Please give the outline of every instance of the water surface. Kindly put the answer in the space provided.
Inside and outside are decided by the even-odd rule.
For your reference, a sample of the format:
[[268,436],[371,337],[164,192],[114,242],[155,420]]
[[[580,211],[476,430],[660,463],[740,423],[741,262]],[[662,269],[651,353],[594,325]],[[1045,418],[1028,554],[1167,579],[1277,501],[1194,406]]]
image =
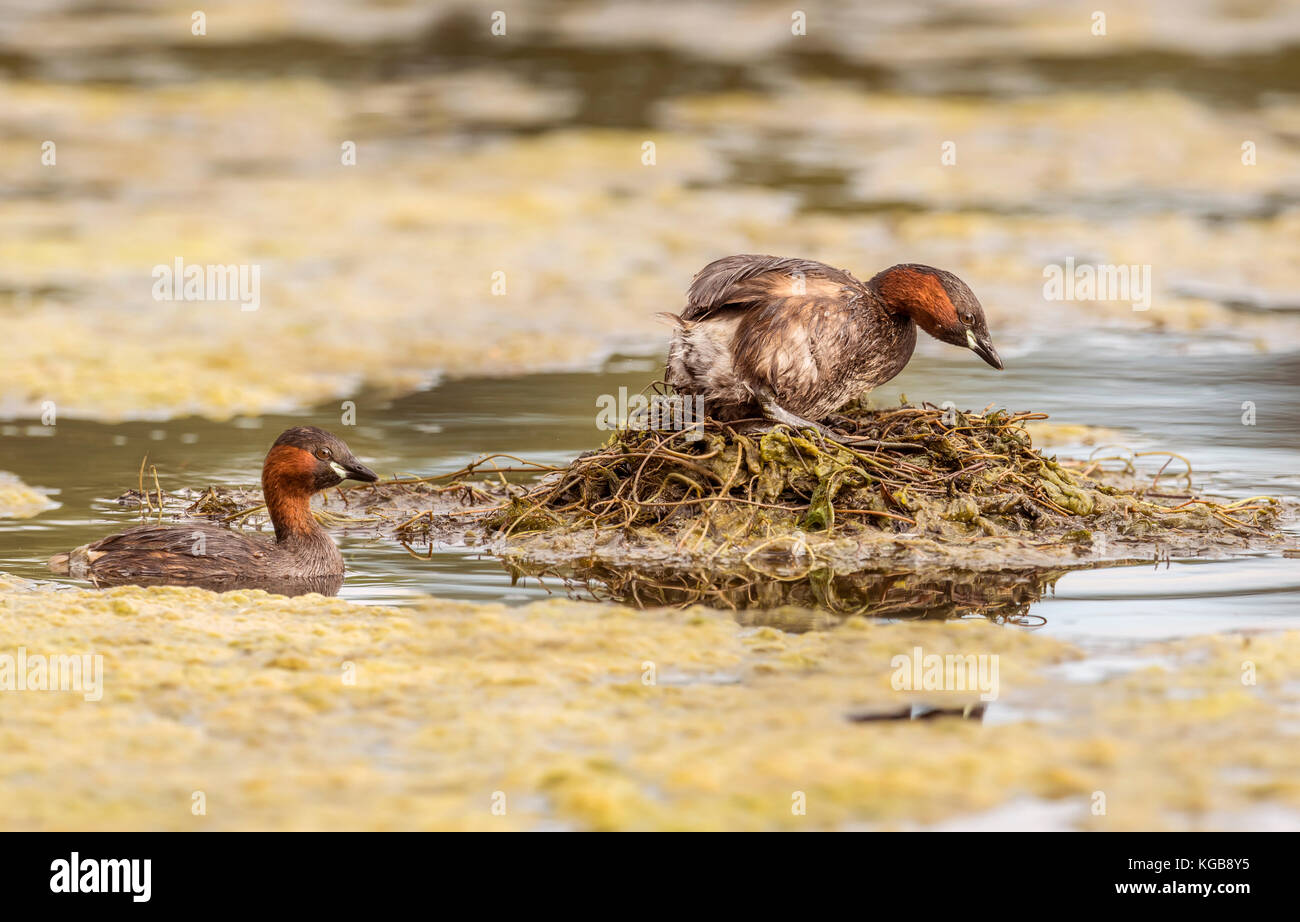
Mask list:
[[[255,483],[266,447],[283,428],[307,422],[337,431],[380,474],[446,474],[491,451],[559,465],[607,437],[596,428],[596,396],[642,389],[661,369],[654,356],[616,356],[594,371],[451,381],[397,400],[362,393],[356,399],[356,426],[341,426],[342,407],[320,407],[310,414],[215,422],[199,419],[111,424],[72,420],[51,429],[23,419],[4,425],[5,464],[32,485],[56,489],[60,506],[29,520],[0,524],[0,568],[28,578],[49,578],[45,558],[136,522],[138,513],[115,499],[137,483],[141,459],[147,454],[164,489]],[[1007,371],[992,373],[960,351],[927,342],[905,372],[874,394],[881,405],[904,393],[910,399],[978,408],[988,403],[1050,412],[1054,421],[1115,429],[1117,445],[1062,444],[1061,455],[1124,454],[1137,450],[1174,450],[1193,460],[1195,488],[1237,498],[1261,494],[1300,496],[1300,355],[1265,353],[1184,334],[1142,339],[1140,360],[1130,338],[1103,330],[1088,335],[1006,342]],[[1224,561],[1183,560],[1066,573],[1047,587],[1030,587],[1034,600],[1017,623],[1075,638],[1151,639],[1214,631],[1300,626],[1300,561],[1256,553]],[[356,602],[399,603],[418,594],[484,601],[520,602],[554,593],[607,597],[557,579],[513,578],[500,561],[476,548],[433,548],[423,560],[391,541],[341,537],[349,569],[341,595]],[[897,617],[933,615],[933,597],[917,598],[914,610],[894,599],[879,613]],[[1243,425],[1241,403],[1256,403],[1255,426]],[[1164,458],[1146,458],[1138,463],[1153,474]]]

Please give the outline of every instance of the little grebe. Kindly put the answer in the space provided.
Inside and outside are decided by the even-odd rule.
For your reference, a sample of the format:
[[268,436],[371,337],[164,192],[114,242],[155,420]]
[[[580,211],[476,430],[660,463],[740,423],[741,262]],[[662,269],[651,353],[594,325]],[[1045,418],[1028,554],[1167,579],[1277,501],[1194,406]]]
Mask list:
[[703,396],[707,414],[722,421],[764,416],[789,425],[826,431],[818,422],[854,398],[896,376],[909,361],[915,346],[917,325],[939,340],[970,349],[998,370],[1004,367],[992,344],[981,305],[967,285],[951,273],[923,265],[901,264],[882,271],[865,284],[849,273],[812,260],[738,254],[712,262],[695,276],[682,314],[664,314],[674,325],[665,378],[679,394]]
[[279,436],[266,456],[262,476],[263,493],[275,534],[274,541],[246,535],[215,524],[203,523],[170,526],[143,525],[50,558],[49,567],[56,573],[90,580],[98,585],[170,583],[211,586],[226,584],[267,587],[312,580],[312,591],[338,587],[345,567],[341,552],[310,512],[310,497],[315,493],[337,485],[346,479],[375,483],[377,475],[359,462],[341,439],[322,429],[307,426],[288,429]]

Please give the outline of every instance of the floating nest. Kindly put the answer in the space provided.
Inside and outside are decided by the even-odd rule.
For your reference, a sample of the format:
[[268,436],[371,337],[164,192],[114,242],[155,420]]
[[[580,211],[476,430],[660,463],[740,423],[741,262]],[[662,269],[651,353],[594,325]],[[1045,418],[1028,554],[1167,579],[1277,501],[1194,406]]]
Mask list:
[[[889,609],[902,587],[915,596],[915,578],[925,579],[926,610],[945,617],[958,610],[1016,619],[1032,601],[959,574],[1036,568],[1049,576],[1038,589],[1065,570],[1104,563],[1239,553],[1291,545],[1279,531],[1283,506],[1268,496],[1230,502],[1192,493],[1190,463],[1167,451],[1066,462],[1036,450],[1025,425],[1047,418],[1042,413],[960,412],[927,405],[874,410],[855,403],[832,420],[834,436],[770,425],[705,423],[692,431],[620,430],[602,447],[558,468],[500,454],[486,456],[457,471],[434,477],[407,477],[323,494],[314,512],[323,525],[344,533],[397,541],[413,556],[430,556],[442,547],[476,546],[501,557],[516,578],[558,581],[636,604],[710,604],[739,610],[813,604],[838,612]],[[265,527],[265,510],[258,490],[226,488],[166,493],[141,475],[140,489],[121,497],[148,518],[202,516],[236,526]],[[1164,456],[1164,467],[1144,477],[1133,463],[1141,455]]]
[[571,560],[585,555],[610,560],[735,564],[779,578],[796,578],[826,566],[843,573],[885,558],[911,557],[988,565],[1049,564],[1071,559],[1141,559],[1162,554],[1192,555],[1276,543],[1280,504],[1269,496],[1222,503],[1190,493],[1190,464],[1183,474],[1187,489],[1173,489],[1164,467],[1149,484],[1135,485],[1131,460],[1115,470],[1113,458],[1066,464],[1035,449],[1024,425],[1046,414],[997,411],[963,413],[927,405],[874,411],[855,404],[833,419],[834,437],[780,426],[759,430],[709,421],[696,431],[619,430],[603,448],[583,455],[490,513],[486,523],[507,546],[506,553],[532,560]]

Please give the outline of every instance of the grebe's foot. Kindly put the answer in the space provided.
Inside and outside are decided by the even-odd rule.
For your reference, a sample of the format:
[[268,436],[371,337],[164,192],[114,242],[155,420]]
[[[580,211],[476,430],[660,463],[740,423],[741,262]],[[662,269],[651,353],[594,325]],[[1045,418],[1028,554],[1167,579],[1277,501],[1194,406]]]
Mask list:
[[857,437],[838,432],[820,423],[808,420],[782,408],[771,399],[763,399],[762,404],[764,412],[774,423],[786,425],[797,431],[810,430],[823,439],[845,446],[855,448],[871,448],[881,450],[908,451],[924,451],[924,446],[913,443],[883,441],[864,437]]
[[764,398],[761,403],[765,415],[774,422],[783,424],[797,431],[810,430],[821,436],[828,438],[834,438],[834,434],[822,424],[805,419],[783,408],[770,398]]

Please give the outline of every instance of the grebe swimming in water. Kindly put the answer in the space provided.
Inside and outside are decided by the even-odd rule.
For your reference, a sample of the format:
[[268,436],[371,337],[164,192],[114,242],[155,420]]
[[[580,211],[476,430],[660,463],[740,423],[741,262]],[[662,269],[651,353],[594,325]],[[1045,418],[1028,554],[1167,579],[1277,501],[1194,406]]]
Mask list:
[[882,271],[865,284],[847,272],[810,260],[739,254],[717,260],[696,274],[688,293],[688,306],[678,315],[664,314],[674,325],[665,378],[679,394],[702,396],[708,416],[724,421],[763,416],[788,425],[827,432],[818,422],[852,399],[896,376],[908,362],[915,348],[917,326],[941,341],[971,349],[997,370],[1004,367],[992,343],[980,303],[967,285],[951,273],[923,265],[901,264]]
[[96,585],[153,584],[219,585],[296,588],[301,580],[307,591],[337,591],[344,571],[344,559],[333,541],[311,514],[310,499],[313,494],[337,485],[348,479],[375,483],[377,475],[359,462],[342,440],[322,429],[308,426],[288,429],[279,436],[265,458],[262,475],[263,494],[275,533],[274,540],[251,536],[211,523],[139,526],[50,558],[49,565],[53,572],[93,581]]

